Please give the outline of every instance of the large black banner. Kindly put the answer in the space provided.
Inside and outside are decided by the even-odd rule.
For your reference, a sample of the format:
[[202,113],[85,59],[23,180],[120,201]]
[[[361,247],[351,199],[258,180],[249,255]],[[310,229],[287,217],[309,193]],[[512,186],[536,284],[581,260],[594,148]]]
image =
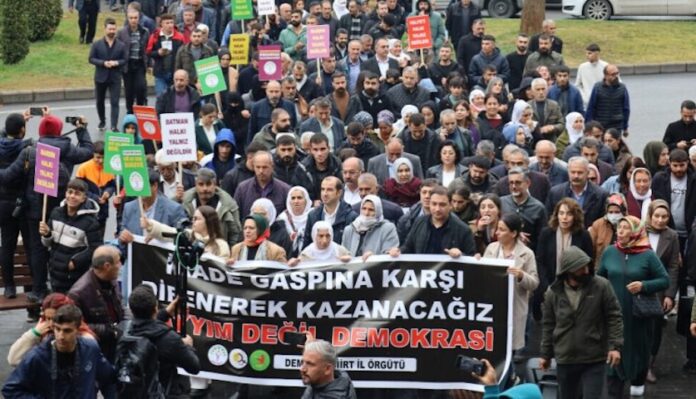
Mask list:
[[[510,367],[512,310],[512,280],[506,273],[506,262],[469,258],[454,260],[445,256],[402,256],[397,260],[384,256],[375,256],[364,262],[358,260],[344,264],[310,263],[293,268],[270,262],[249,262],[229,267],[213,260],[205,260],[189,274],[187,295],[189,310],[187,325],[202,363],[201,377],[261,385],[300,386],[301,348],[283,343],[286,332],[309,331],[316,337],[332,342],[339,354],[338,368],[348,372],[356,387],[393,388],[450,389],[456,388],[477,389],[475,381],[455,366],[458,355],[489,359],[501,376]],[[130,286],[146,283],[152,287],[162,303],[169,303],[175,295],[171,248],[134,242],[129,250]]]

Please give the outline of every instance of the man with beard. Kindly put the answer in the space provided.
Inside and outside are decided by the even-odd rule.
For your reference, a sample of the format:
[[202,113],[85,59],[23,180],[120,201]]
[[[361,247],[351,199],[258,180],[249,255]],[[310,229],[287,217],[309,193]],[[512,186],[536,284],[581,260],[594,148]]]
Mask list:
[[680,120],[670,123],[667,127],[662,141],[667,145],[670,150],[677,148],[688,151],[690,147],[696,143],[696,123],[694,123],[694,115],[696,115],[696,103],[691,100],[684,100],[681,104],[680,108],[681,116]]
[[355,94],[351,98],[351,102],[357,100],[360,104],[360,109],[369,113],[372,117],[374,121],[378,120],[377,116],[382,110],[391,110],[391,104],[386,95],[381,94],[380,85],[380,80],[378,75],[369,71],[364,72],[363,90]]
[[[320,68],[321,78],[319,78],[318,72],[314,72],[309,75],[308,79],[316,83],[322,96],[330,95],[334,89],[332,78],[335,72],[337,74],[337,63],[334,49],[331,49],[329,57],[323,58],[321,60],[321,70]],[[343,74],[345,68],[341,67],[339,73]]]
[[297,83],[297,91],[308,103],[315,99],[324,96],[323,92],[319,85],[313,80],[309,78],[306,72],[306,64],[302,61],[295,61],[292,68],[292,75]]
[[542,22],[542,33],[532,36],[530,40],[529,47],[529,52],[534,52],[538,50],[539,46],[539,40],[542,35],[545,34],[550,37],[551,41],[551,50],[560,54],[562,53],[563,46],[563,42],[560,38],[556,36],[556,32],[557,28],[555,21],[547,19]]
[[239,211],[242,218],[244,218],[250,214],[252,205],[255,200],[259,198],[268,198],[274,205],[279,215],[285,208],[285,204],[290,187],[289,185],[273,176],[274,164],[273,157],[270,152],[262,151],[258,151],[253,158],[254,177],[241,182],[237,188],[234,195],[234,199],[239,206]]
[[482,18],[480,9],[470,0],[458,0],[460,1],[453,2],[447,8],[445,25],[450,37],[453,38],[460,38],[471,32],[474,21]]
[[515,41],[516,50],[506,55],[506,56],[510,69],[510,75],[508,81],[509,88],[513,90],[519,87],[523,77],[524,69],[529,54],[528,49],[529,37],[523,33],[519,33]]
[[348,31],[342,28],[338,28],[335,39],[335,43],[333,49],[334,60],[338,61],[341,60],[347,56],[349,36],[348,35]]
[[583,157],[577,156],[569,159],[568,164],[568,182],[562,183],[552,187],[547,198],[546,204],[547,214],[552,214],[555,206],[562,198],[567,197],[574,199],[581,207],[585,216],[584,221],[585,227],[589,227],[596,220],[603,216],[605,212],[604,206],[607,197],[607,193],[588,179],[589,171],[589,161]]
[[339,148],[337,152],[345,148],[350,148],[356,151],[356,157],[362,160],[362,161],[366,166],[370,159],[379,155],[380,154],[378,149],[366,136],[363,125],[358,122],[352,122],[348,124],[346,131],[347,135],[347,139]]
[[328,25],[330,29],[330,37],[334,38],[338,27],[338,21],[332,14],[333,11],[332,2],[328,0],[323,0],[321,4],[321,10],[320,15],[317,16],[318,19],[317,22],[320,25]]
[[301,159],[298,153],[296,143],[295,136],[288,134],[282,134],[277,137],[276,144],[276,151],[274,157],[274,177],[284,182],[290,186],[312,187],[313,183],[312,178],[304,164],[301,163]]
[[394,69],[398,70],[400,68],[397,60],[389,57],[389,51],[388,40],[385,38],[381,38],[375,41],[375,56],[362,63],[361,67],[361,71],[369,71],[379,76],[380,76],[380,81],[386,80],[386,74],[389,69]]
[[423,169],[427,170],[439,162],[439,153],[438,149],[440,144],[440,140],[438,135],[427,127],[424,116],[419,113],[411,114],[407,128],[398,136],[404,142],[404,150],[409,153],[417,156],[420,160]]
[[276,141],[278,133],[291,133],[290,119],[290,115],[284,108],[275,108],[271,114],[271,122],[263,126],[263,127],[254,137],[252,142],[262,144],[269,151],[273,150],[276,146]]
[[327,136],[330,150],[333,151],[342,143],[345,138],[345,128],[343,122],[338,118],[331,116],[331,104],[328,99],[321,98],[315,104],[315,116],[311,117],[300,125],[299,131],[303,132],[307,131],[320,132]]
[[315,133],[310,140],[310,149],[309,156],[305,158],[302,162],[311,176],[313,185],[306,187],[311,199],[316,202],[320,197],[320,183],[328,176],[341,177],[341,164],[339,159],[331,153],[329,145],[329,139],[325,134],[319,133]]
[[543,139],[547,139],[555,142],[557,137],[563,132],[565,127],[564,123],[564,119],[561,113],[559,105],[553,100],[547,98],[548,92],[548,84],[543,78],[537,78],[532,81],[532,89],[534,94],[534,98],[528,102],[533,111],[533,118],[538,124],[538,129]]
[[434,84],[440,88],[448,87],[447,78],[453,71],[459,73],[462,77],[466,77],[465,69],[455,61],[452,60],[452,50],[451,43],[441,46],[438,52],[438,59],[433,61],[428,68],[430,77]]
[[490,35],[483,35],[481,43],[481,51],[473,57],[468,71],[470,84],[475,85],[482,84],[482,77],[484,69],[488,66],[494,66],[496,70],[496,76],[501,78],[505,82],[507,82],[509,75],[509,65],[506,58],[502,56],[501,52],[496,46],[495,36]]
[[[623,320],[620,305],[609,282],[603,277],[594,275],[591,270],[592,259],[576,246],[570,246],[561,254],[555,281],[546,292],[543,308],[540,369],[546,370],[550,367],[552,358],[556,358],[559,388],[565,397],[598,398],[602,396],[607,364],[613,368],[618,365],[621,359],[621,349],[623,345]],[[593,330],[597,335],[586,334]]]
[[348,92],[346,87],[347,85],[345,73],[339,71],[334,73],[331,78],[333,89],[326,98],[331,102],[332,116],[345,121],[351,121],[356,114],[362,110],[359,99],[355,96],[351,97]]
[[387,14],[381,18],[380,22],[371,28],[368,33],[375,39],[386,38],[391,38],[398,37],[397,22],[395,16],[391,14]]
[[344,186],[343,195],[342,199],[348,204],[352,206],[361,202],[358,186],[358,178],[364,171],[364,163],[360,158],[354,157],[349,157],[342,162],[342,174]]
[[557,65],[565,65],[564,60],[562,55],[551,50],[551,39],[547,34],[542,34],[539,38],[539,48],[534,52],[530,53],[525,63],[524,74],[525,75],[532,73],[540,66],[546,66],[550,71]]
[[514,167],[510,169],[506,178],[508,181],[510,194],[501,197],[502,213],[516,213],[524,220],[521,236],[522,240],[534,251],[537,245],[537,240],[542,229],[547,223],[547,215],[545,207],[542,202],[530,195],[529,190],[531,181],[528,173],[520,167]]
[[351,40],[348,44],[348,49],[347,56],[342,61],[347,76],[349,93],[355,94],[358,77],[361,72],[363,60],[362,61],[361,55],[362,43],[358,40]]
[[388,13],[395,17],[394,27],[396,31],[396,35],[393,37],[400,37],[404,34],[405,30],[405,19],[407,14],[404,8],[398,4],[398,0],[387,0],[387,5]]
[[625,137],[628,135],[628,122],[630,114],[630,105],[629,94],[625,85],[619,79],[619,69],[616,65],[608,64],[604,70],[604,80],[595,84],[589,99],[587,109],[586,120],[593,120],[599,122],[606,129],[611,128],[615,128],[621,131]]
[[430,23],[431,33],[433,45],[432,49],[436,54],[442,46],[445,40],[446,32],[442,14],[432,9],[431,0],[417,0],[416,9],[410,16],[415,16],[419,15],[423,16],[427,16]]
[[473,57],[481,51],[481,44],[482,38],[485,33],[485,23],[483,19],[476,19],[472,25],[471,32],[459,39],[456,50],[458,64],[468,70],[470,64]]
[[293,76],[286,76],[281,82],[282,98],[294,104],[296,120],[301,121],[307,118],[309,113],[309,106],[308,104],[297,91],[297,84]]
[[493,174],[489,173],[491,163],[489,159],[480,155],[474,155],[468,162],[468,171],[461,176],[457,178],[450,184],[449,188],[452,189],[462,185],[470,190],[472,202],[477,203],[481,195],[491,192],[498,180]]
[[[232,170],[228,171],[222,179],[220,185],[223,190],[231,196],[233,196],[240,183],[254,176],[253,158],[256,153],[257,152],[266,150],[263,144],[257,143],[251,143],[245,150],[245,156],[237,160],[237,165]],[[194,186],[195,184],[195,178],[194,180]]]
[[283,47],[283,51],[289,55],[295,60],[299,60],[303,59],[306,52],[305,48],[307,43],[306,30],[305,26],[302,23],[302,10],[297,9],[292,11],[290,23],[287,28],[282,31],[280,35],[279,40]]
[[247,145],[251,143],[256,133],[260,131],[262,127],[270,123],[273,110],[280,108],[284,109],[290,116],[290,131],[296,124],[294,103],[281,98],[281,86],[279,82],[275,81],[268,81],[266,89],[266,97],[259,100],[254,103],[251,108],[247,138]]
[[[380,23],[383,17],[389,13],[389,9],[386,0],[381,0],[377,2],[375,10],[370,14],[367,22],[362,32],[366,33],[370,31],[374,27]],[[362,41],[362,35],[361,38]]]
[[555,79],[553,86],[549,89],[548,97],[553,100],[557,101],[561,109],[561,113],[564,117],[571,112],[577,112],[584,115],[584,107],[581,93],[576,87],[569,82],[570,76],[570,69],[565,65],[559,65],[554,73]]
[[127,62],[127,49],[125,44],[116,38],[117,29],[116,22],[113,18],[107,18],[104,24],[105,30],[105,34],[103,39],[93,43],[90,50],[89,58],[89,62],[95,66],[94,82],[95,88],[96,106],[99,118],[99,129],[104,129],[106,125],[105,118],[105,99],[107,89],[110,93],[111,117],[111,130],[116,132],[119,120],[119,112],[120,90],[122,75],[122,70]]
[[563,163],[555,157],[557,149],[556,145],[552,141],[546,140],[539,140],[535,147],[535,155],[536,161],[531,163],[529,169],[547,176],[550,185],[554,186],[568,181],[568,177],[567,170]]
[[314,340],[308,342],[304,345],[304,349],[302,357],[302,364],[300,371],[302,382],[307,386],[302,396],[303,399],[307,398],[326,399],[357,399],[356,394],[349,376],[346,372],[337,370],[337,356],[336,351],[329,342],[322,340]]
[[213,49],[206,45],[203,41],[203,33],[199,28],[195,28],[190,35],[191,42],[181,47],[177,53],[175,60],[175,69],[183,69],[187,71],[189,75],[189,79],[195,84],[197,81],[197,77],[195,65],[195,62],[199,60],[211,57],[215,54]]
[[350,0],[348,3],[348,13],[344,15],[340,18],[338,26],[346,31],[350,40],[359,40],[362,33],[365,32],[365,28],[367,24],[367,17],[362,13],[357,0]]
[[410,104],[418,106],[426,101],[430,100],[430,93],[424,88],[419,86],[418,83],[419,78],[417,69],[414,67],[405,67],[402,73],[402,82],[388,90],[386,95],[391,104],[391,111],[395,114],[400,114],[403,107]]

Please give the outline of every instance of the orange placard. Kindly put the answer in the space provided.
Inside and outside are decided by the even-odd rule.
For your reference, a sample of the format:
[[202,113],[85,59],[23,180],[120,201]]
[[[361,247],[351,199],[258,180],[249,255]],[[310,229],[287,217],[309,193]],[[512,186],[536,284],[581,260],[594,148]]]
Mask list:
[[139,132],[142,138],[143,139],[161,141],[161,130],[158,117],[154,107],[142,106],[133,105],[133,110],[138,123]]
[[406,21],[407,25],[408,42],[410,50],[425,49],[431,49],[433,45],[429,16],[425,15],[417,16],[408,17]]

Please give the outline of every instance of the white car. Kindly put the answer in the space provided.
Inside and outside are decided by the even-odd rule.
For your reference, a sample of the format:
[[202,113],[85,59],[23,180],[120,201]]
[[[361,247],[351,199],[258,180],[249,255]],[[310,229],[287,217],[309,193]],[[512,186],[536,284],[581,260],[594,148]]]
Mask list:
[[648,16],[696,16],[696,0],[562,0],[562,12],[571,15],[578,17],[584,17],[597,20],[606,20],[613,16],[629,16],[633,15]]

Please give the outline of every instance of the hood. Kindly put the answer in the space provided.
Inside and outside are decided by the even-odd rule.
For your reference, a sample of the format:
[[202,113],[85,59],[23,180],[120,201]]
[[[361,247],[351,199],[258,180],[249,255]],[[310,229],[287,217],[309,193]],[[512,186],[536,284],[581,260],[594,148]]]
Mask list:
[[17,139],[6,137],[0,138],[0,159],[7,161],[11,161],[18,156],[22,149],[28,146],[33,142],[29,139],[25,140],[21,139]]
[[500,57],[500,52],[499,48],[496,47],[490,55],[485,55],[482,50],[480,53],[479,53],[482,58],[486,61],[490,62]]
[[120,128],[120,132],[125,133],[125,129],[126,125],[130,124],[134,124],[135,126],[136,131],[135,136],[135,144],[140,144],[142,143],[142,139],[140,135],[137,119],[134,114],[129,114],[125,115],[121,123]]
[[[99,212],[100,208],[97,202],[91,198],[87,198],[78,211],[76,216],[86,215],[91,214],[96,216]],[[63,199],[60,204],[61,208],[62,207],[66,206],[66,201],[67,200]]]
[[575,271],[582,267],[590,264],[592,260],[584,251],[579,248],[575,246],[571,246],[565,250],[561,256],[561,261],[556,274],[558,277],[566,273]]
[[219,143],[224,142],[230,143],[233,147],[232,151],[232,155],[236,153],[236,140],[233,133],[231,129],[223,128],[217,133],[215,142],[214,147],[215,152],[217,152],[217,147]]

